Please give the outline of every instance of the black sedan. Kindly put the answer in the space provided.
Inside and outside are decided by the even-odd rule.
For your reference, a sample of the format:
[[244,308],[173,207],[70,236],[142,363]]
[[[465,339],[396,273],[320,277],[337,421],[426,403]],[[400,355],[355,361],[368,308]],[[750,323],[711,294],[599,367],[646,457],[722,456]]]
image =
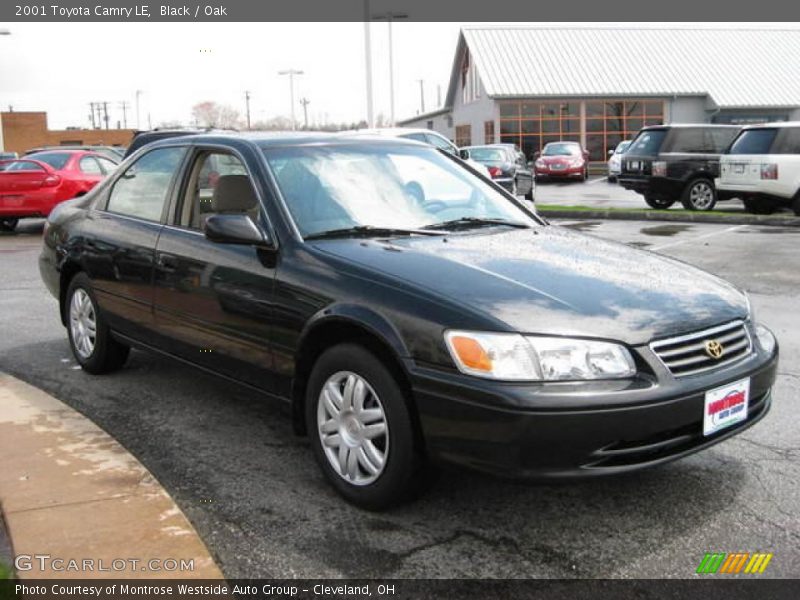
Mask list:
[[486,166],[489,173],[494,181],[515,196],[521,195],[530,200],[534,200],[535,188],[534,176],[528,165],[523,154],[517,150],[510,144],[494,144],[481,146],[472,146],[462,149],[469,158]]
[[132,346],[152,350],[197,366],[290,404],[297,432],[309,434],[315,458],[334,487],[349,500],[367,508],[381,508],[409,497],[424,479],[428,463],[451,462],[503,476],[556,478],[620,473],[669,461],[719,442],[754,424],[769,411],[779,352],[773,334],[755,322],[746,295],[716,277],[673,260],[548,225],[516,199],[451,156],[416,142],[317,134],[212,134],[165,139],[142,148],[86,197],[59,205],[47,221],[39,269],[56,300],[76,359],[91,374],[121,369]]

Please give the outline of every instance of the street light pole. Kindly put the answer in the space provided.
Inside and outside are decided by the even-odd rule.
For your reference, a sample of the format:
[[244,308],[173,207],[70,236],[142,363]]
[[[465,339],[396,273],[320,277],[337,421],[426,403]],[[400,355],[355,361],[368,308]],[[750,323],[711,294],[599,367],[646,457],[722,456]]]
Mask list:
[[136,124],[137,130],[141,130],[140,115],[140,97],[143,91],[139,90],[135,90],[135,102]]
[[421,108],[420,110],[420,114],[424,114],[425,110],[424,91],[424,79],[420,79],[416,81],[418,81],[420,85],[420,103]]
[[245,90],[246,110],[246,115],[247,129],[249,130],[251,129],[250,106],[250,92]]
[[369,13],[369,0],[364,0],[364,38],[366,82],[367,118],[367,127],[372,127],[374,124],[373,101],[372,78],[371,41],[371,35]]
[[378,20],[386,19],[388,27],[388,44],[389,66],[389,81],[390,103],[390,123],[393,127],[395,123],[395,104],[394,81],[393,52],[393,38],[392,21],[399,19],[408,19],[407,13],[389,12],[378,14],[373,16],[373,19]]
[[278,74],[281,75],[289,75],[290,92],[291,114],[292,130],[296,130],[295,106],[294,97],[294,76],[305,74],[302,70],[289,69],[287,70],[279,71]]

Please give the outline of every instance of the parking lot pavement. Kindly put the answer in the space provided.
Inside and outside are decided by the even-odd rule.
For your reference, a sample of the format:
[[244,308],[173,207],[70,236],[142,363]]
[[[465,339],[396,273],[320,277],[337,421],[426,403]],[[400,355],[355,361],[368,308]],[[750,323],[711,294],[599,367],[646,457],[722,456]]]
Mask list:
[[771,413],[751,430],[706,451],[656,469],[620,478],[548,485],[508,482],[456,471],[444,472],[420,501],[383,514],[367,513],[344,503],[323,480],[305,440],[293,436],[287,410],[255,394],[189,368],[142,352],[134,352],[126,369],[116,374],[93,378],[74,365],[53,300],[40,284],[36,265],[41,227],[25,224],[20,235],[0,235],[0,368],[48,391],[86,415],[119,440],[159,479],[190,519],[228,577],[692,577],[705,552],[771,552],[775,555],[762,577],[795,577],[800,570],[800,447],[797,442],[800,344],[796,300],[800,285],[799,230],[776,227],[578,221],[561,224],[669,255],[718,273],[750,291],[758,318],[774,329],[782,346],[782,360]]
[[[535,199],[538,204],[577,205],[586,206],[598,209],[617,208],[638,209],[649,208],[640,194],[625,189],[617,183],[610,183],[604,176],[592,176],[586,182],[570,181],[547,181],[537,182]],[[716,205],[715,210],[735,212],[745,212],[741,200],[734,199],[720,202]],[[683,208],[680,202],[676,202],[671,209],[677,210]]]

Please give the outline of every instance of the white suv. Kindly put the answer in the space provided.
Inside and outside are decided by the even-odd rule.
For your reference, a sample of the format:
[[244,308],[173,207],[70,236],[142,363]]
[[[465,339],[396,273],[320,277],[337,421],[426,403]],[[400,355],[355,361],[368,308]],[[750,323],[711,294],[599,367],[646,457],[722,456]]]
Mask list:
[[781,122],[745,127],[734,140],[726,153],[721,156],[719,177],[715,183],[720,198],[741,198],[749,212],[760,214],[768,214],[782,206],[791,206],[796,214],[800,217],[800,122]]

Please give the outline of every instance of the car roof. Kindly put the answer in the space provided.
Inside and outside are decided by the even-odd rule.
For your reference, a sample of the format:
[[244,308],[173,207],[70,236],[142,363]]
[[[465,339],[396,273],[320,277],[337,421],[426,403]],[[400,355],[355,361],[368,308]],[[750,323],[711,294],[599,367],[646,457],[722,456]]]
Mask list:
[[743,129],[775,128],[800,128],[800,121],[778,121],[774,122],[769,122],[749,125],[743,126]]
[[363,135],[377,135],[393,137],[398,137],[410,134],[418,133],[433,134],[441,136],[439,133],[429,129],[423,128],[413,128],[389,127],[387,128],[369,128],[353,130],[340,133],[345,133]]
[[[411,139],[382,136],[370,133],[363,136],[353,136],[351,132],[332,132],[304,131],[302,132],[218,132],[179,136],[181,142],[195,144],[205,143],[210,144],[231,143],[248,143],[263,147],[276,146],[274,147],[365,143],[387,143],[401,145],[410,145],[426,147],[430,146]],[[151,142],[153,148],[173,145],[175,138],[171,137]]]
[[741,129],[742,125],[720,124],[698,123],[677,123],[673,124],[651,125],[643,127],[642,130],[660,130],[694,128],[702,127],[702,128],[725,129]]

